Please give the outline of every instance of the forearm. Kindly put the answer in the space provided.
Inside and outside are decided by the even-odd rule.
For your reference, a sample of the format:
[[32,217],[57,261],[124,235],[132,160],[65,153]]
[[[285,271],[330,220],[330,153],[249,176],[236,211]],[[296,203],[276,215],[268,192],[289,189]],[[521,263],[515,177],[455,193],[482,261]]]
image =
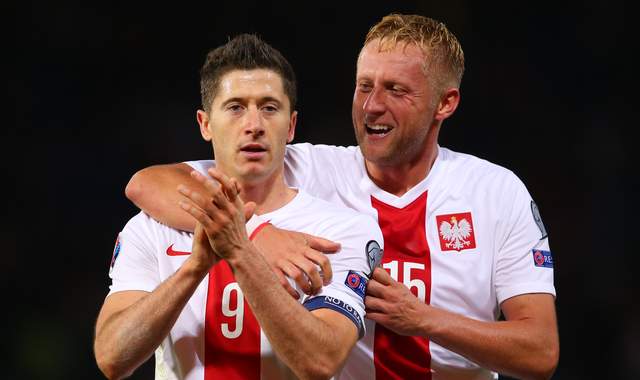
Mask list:
[[203,278],[202,271],[196,271],[185,265],[172,276],[161,284],[152,292],[144,296],[128,307],[105,318],[99,317],[96,328],[95,349],[96,358],[99,366],[108,378],[121,378],[129,375],[150,357],[170,331],[185,305]]
[[200,192],[202,185],[190,176],[192,168],[182,162],[181,164],[159,165],[144,168],[133,175],[126,187],[125,194],[136,206],[157,220],[176,229],[193,232],[195,227],[195,221],[187,215],[179,208],[178,203],[182,198],[176,190],[178,185],[182,184]]
[[349,334],[337,329],[310,312],[288,295],[260,253],[254,249],[250,252],[245,252],[238,258],[228,261],[234,270],[235,277],[261,326],[278,356],[301,378],[329,378],[339,369],[357,338],[357,332],[353,332],[353,337],[348,345],[344,343]]
[[450,312],[424,305],[425,308],[421,335],[448,349],[464,356],[483,367],[488,368],[503,374],[523,379],[545,379],[550,377],[554,370],[557,362],[557,336],[549,332],[537,321],[528,319],[492,322],[485,322],[472,319]]

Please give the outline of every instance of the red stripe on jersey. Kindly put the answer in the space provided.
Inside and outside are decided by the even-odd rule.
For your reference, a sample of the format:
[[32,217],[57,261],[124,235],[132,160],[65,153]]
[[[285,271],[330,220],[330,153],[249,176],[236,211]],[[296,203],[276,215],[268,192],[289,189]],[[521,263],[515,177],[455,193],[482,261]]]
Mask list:
[[[409,286],[414,295],[422,294],[426,303],[430,304],[431,276],[430,252],[427,241],[425,228],[427,191],[410,204],[401,209],[388,205],[371,196],[372,205],[378,212],[378,221],[384,237],[384,253],[382,262],[384,267],[391,270],[391,274],[396,280]],[[430,368],[431,358],[428,339],[421,337],[400,336],[377,323],[375,330],[374,345],[374,361],[377,380],[396,379],[431,379],[431,372]]]
[[[209,283],[205,316],[205,380],[222,379],[229,380],[260,379],[261,356],[260,351],[260,327],[246,300],[242,297],[228,262],[222,261],[212,267],[209,273]],[[238,315],[238,296],[244,304],[242,316]],[[242,329],[240,334],[236,337],[231,337],[238,332],[238,328]],[[241,326],[237,326],[237,321],[241,321]]]

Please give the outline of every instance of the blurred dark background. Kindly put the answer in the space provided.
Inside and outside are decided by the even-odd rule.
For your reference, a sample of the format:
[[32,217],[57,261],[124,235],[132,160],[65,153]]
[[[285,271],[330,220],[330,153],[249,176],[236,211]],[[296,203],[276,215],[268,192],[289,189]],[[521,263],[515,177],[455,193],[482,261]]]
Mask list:
[[[554,257],[562,357],[555,379],[640,379],[640,333],[638,285],[632,280],[639,261],[635,251],[638,225],[633,188],[637,183],[631,133],[638,121],[638,108],[631,99],[632,62],[629,57],[638,45],[631,37],[631,7],[621,2],[588,1],[571,5],[493,3],[452,0],[445,2],[408,1],[383,3],[338,1],[283,3],[255,2],[160,3],[25,2],[3,7],[14,15],[10,42],[3,58],[10,67],[5,76],[16,123],[3,130],[3,168],[10,182],[2,240],[3,328],[3,379],[102,379],[92,355],[93,324],[108,287],[108,267],[116,235],[137,209],[123,195],[128,178],[137,170],[149,165],[210,157],[210,146],[201,139],[194,116],[199,100],[198,70],[207,51],[240,32],[256,32],[285,54],[295,68],[299,81],[299,121],[296,142],[354,144],[350,115],[356,57],[368,28],[390,11],[422,14],[444,21],[462,42],[468,64],[462,86],[462,103],[456,114],[444,124],[440,145],[473,154],[510,168],[524,181],[539,206],[549,233]],[[132,378],[153,378],[152,364],[145,365]]]

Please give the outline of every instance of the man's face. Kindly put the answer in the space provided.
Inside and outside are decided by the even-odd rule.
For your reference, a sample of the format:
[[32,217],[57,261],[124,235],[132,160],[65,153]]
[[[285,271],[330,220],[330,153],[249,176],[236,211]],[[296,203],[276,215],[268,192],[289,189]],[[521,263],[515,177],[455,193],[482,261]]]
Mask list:
[[230,177],[235,177],[241,182],[255,184],[271,178],[281,172],[283,165],[285,145],[293,139],[296,121],[296,113],[290,111],[290,102],[285,93],[280,75],[270,70],[262,69],[234,70],[224,75],[221,79],[209,114],[198,110],[198,119],[203,138],[213,143],[217,167]]
[[427,145],[426,138],[434,116],[437,102],[431,84],[424,71],[424,53],[420,48],[412,44],[408,45],[401,43],[393,47],[378,51],[378,40],[373,40],[364,47],[358,59],[355,90],[352,107],[352,116],[357,140],[365,158],[370,162],[383,166],[409,163],[418,158]]

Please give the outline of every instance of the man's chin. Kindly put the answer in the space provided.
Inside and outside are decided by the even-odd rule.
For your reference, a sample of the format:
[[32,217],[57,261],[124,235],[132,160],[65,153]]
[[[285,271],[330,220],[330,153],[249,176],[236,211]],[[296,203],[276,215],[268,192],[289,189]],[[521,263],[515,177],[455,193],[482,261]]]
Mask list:
[[264,165],[255,163],[251,163],[245,165],[237,171],[238,180],[247,183],[254,183],[262,180],[266,177],[268,173],[267,169]]
[[361,151],[366,161],[378,165],[389,165],[394,158],[394,156],[390,151],[392,150],[387,147],[377,146],[373,146],[365,143],[360,145]]

